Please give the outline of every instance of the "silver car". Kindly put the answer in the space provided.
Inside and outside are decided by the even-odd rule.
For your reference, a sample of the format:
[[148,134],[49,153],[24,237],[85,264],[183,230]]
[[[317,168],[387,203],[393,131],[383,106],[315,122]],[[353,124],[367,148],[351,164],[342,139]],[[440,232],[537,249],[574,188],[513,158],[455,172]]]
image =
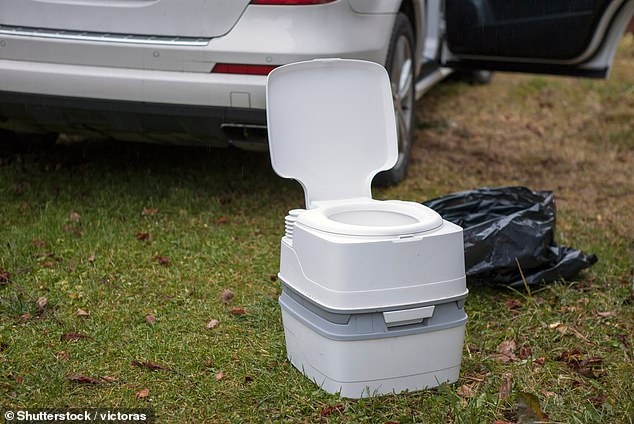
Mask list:
[[254,149],[266,149],[265,83],[268,72],[278,65],[321,57],[358,58],[382,63],[390,74],[399,133],[399,159],[396,167],[380,176],[387,182],[396,182],[405,176],[413,135],[414,101],[453,70],[467,71],[474,80],[486,80],[488,74],[480,69],[537,72],[596,77],[606,76],[620,37],[634,11],[634,0],[202,0],[0,0],[0,126],[17,131],[80,133],[157,142],[227,146]]

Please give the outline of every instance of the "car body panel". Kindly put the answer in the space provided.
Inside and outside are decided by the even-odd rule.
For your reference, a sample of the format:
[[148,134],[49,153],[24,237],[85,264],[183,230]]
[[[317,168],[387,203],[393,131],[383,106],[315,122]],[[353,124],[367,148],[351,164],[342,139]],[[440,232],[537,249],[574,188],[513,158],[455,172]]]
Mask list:
[[123,34],[160,35],[192,37],[215,37],[223,35],[230,31],[248,5],[250,0],[0,0],[0,24],[27,27]]

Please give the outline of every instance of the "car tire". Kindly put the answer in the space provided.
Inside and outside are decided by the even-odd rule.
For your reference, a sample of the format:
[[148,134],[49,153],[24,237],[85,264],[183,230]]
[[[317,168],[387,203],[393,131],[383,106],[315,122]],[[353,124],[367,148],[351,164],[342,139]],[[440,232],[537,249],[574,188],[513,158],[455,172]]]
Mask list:
[[415,70],[414,35],[411,22],[405,14],[399,13],[396,17],[390,41],[385,67],[390,77],[396,118],[398,142],[398,158],[396,164],[392,169],[379,173],[374,180],[376,184],[384,186],[396,184],[405,178],[409,161],[414,132],[415,102],[415,86],[414,82]]

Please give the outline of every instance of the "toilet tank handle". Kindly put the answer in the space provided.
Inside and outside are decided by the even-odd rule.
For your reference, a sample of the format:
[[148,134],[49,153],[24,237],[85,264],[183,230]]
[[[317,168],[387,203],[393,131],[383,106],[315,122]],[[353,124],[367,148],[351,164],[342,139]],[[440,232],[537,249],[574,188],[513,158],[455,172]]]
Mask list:
[[432,318],[435,307],[434,305],[396,311],[389,311],[383,312],[384,320],[388,328],[393,327],[421,323],[426,318]]

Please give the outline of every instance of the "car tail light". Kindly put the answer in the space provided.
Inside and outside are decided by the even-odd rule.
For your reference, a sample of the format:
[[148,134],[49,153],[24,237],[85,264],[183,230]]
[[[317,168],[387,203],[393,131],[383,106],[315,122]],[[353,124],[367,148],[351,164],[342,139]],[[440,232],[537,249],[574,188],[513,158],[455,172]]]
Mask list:
[[274,69],[279,65],[261,65],[243,64],[239,64],[217,63],[213,68],[211,72],[214,73],[239,74],[258,75],[267,75]]
[[312,5],[330,3],[336,0],[252,0],[250,4],[265,5]]

